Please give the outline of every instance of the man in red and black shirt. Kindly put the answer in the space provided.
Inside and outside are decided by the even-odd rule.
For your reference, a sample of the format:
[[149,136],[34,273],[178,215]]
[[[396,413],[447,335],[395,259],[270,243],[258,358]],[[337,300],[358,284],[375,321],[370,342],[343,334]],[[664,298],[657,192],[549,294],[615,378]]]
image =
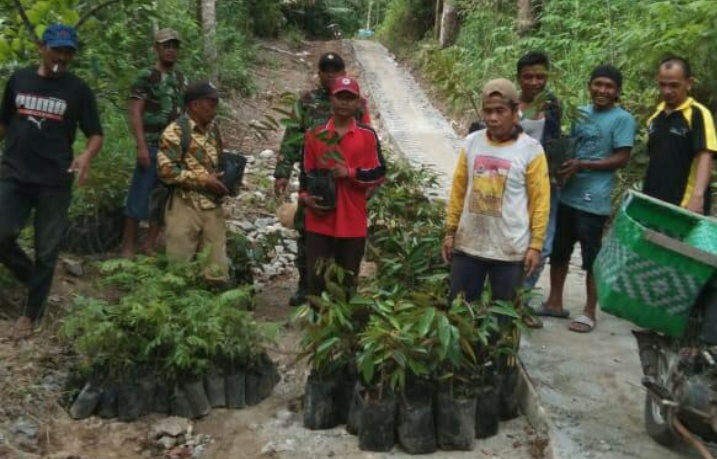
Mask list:
[[[353,78],[342,76],[336,79],[331,94],[333,116],[326,122],[306,132],[303,165],[300,182],[300,198],[308,210],[305,218],[308,285],[309,294],[320,294],[324,287],[323,278],[316,273],[319,260],[326,259],[334,262],[352,275],[347,276],[347,286],[353,285],[364,253],[367,231],[367,194],[369,190],[381,184],[385,177],[385,163],[375,131],[370,127],[356,122],[355,115],[361,101],[358,82]],[[335,204],[326,206],[334,196],[319,196],[312,181],[320,180],[322,173],[331,176],[335,182]]]

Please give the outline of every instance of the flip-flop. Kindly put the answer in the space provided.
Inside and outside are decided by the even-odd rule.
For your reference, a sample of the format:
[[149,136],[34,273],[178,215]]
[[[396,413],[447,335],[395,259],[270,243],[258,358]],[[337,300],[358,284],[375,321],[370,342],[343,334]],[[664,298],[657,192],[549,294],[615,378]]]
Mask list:
[[593,331],[596,324],[594,320],[587,316],[582,314],[577,316],[569,326],[569,330],[578,333],[589,333]]
[[537,308],[535,308],[535,315],[537,316],[557,318],[562,319],[566,319],[570,317],[570,312],[564,309],[558,310],[553,309],[549,308],[543,303]]
[[543,328],[543,324],[542,320],[535,315],[533,314],[529,314],[531,315],[526,315],[523,317],[523,321],[526,326],[527,327],[531,329],[538,329]]

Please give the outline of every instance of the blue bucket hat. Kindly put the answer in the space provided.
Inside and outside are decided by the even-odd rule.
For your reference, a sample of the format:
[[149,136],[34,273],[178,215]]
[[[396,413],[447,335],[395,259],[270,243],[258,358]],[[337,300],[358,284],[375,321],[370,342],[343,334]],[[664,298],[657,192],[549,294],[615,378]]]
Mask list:
[[61,24],[53,24],[46,28],[43,34],[42,41],[50,48],[68,47],[76,50],[78,46],[78,39],[76,30],[72,27]]

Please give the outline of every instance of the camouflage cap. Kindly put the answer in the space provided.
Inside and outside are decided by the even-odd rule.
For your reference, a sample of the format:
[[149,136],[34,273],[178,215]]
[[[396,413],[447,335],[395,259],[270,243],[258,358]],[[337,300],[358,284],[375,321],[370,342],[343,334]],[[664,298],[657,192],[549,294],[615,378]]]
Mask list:
[[510,81],[503,78],[488,81],[484,86],[482,92],[482,98],[484,102],[490,97],[495,94],[497,94],[504,98],[508,102],[514,104],[519,104],[519,94],[514,84]]
[[154,39],[155,43],[164,43],[169,41],[174,40],[181,42],[180,34],[175,30],[170,28],[164,28],[155,32]]

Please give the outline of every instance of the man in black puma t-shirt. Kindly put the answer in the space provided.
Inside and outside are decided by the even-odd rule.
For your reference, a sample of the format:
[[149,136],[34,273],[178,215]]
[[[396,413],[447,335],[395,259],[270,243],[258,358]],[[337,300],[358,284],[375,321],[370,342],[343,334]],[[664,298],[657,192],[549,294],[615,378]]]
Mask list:
[[[0,139],[6,139],[0,163],[0,262],[28,287],[28,296],[21,316],[16,323],[13,334],[16,339],[31,337],[34,323],[40,319],[51,287],[54,270],[66,229],[74,173],[80,186],[88,176],[91,160],[100,150],[103,137],[95,98],[89,87],[79,78],[66,70],[77,49],[77,35],[75,30],[68,26],[56,24],[47,27],[38,46],[41,59],[40,65],[18,71],[11,76],[5,87],[0,108]],[[17,245],[17,238],[34,209],[34,261]],[[88,139],[83,153],[74,158],[72,147],[78,125]]]

